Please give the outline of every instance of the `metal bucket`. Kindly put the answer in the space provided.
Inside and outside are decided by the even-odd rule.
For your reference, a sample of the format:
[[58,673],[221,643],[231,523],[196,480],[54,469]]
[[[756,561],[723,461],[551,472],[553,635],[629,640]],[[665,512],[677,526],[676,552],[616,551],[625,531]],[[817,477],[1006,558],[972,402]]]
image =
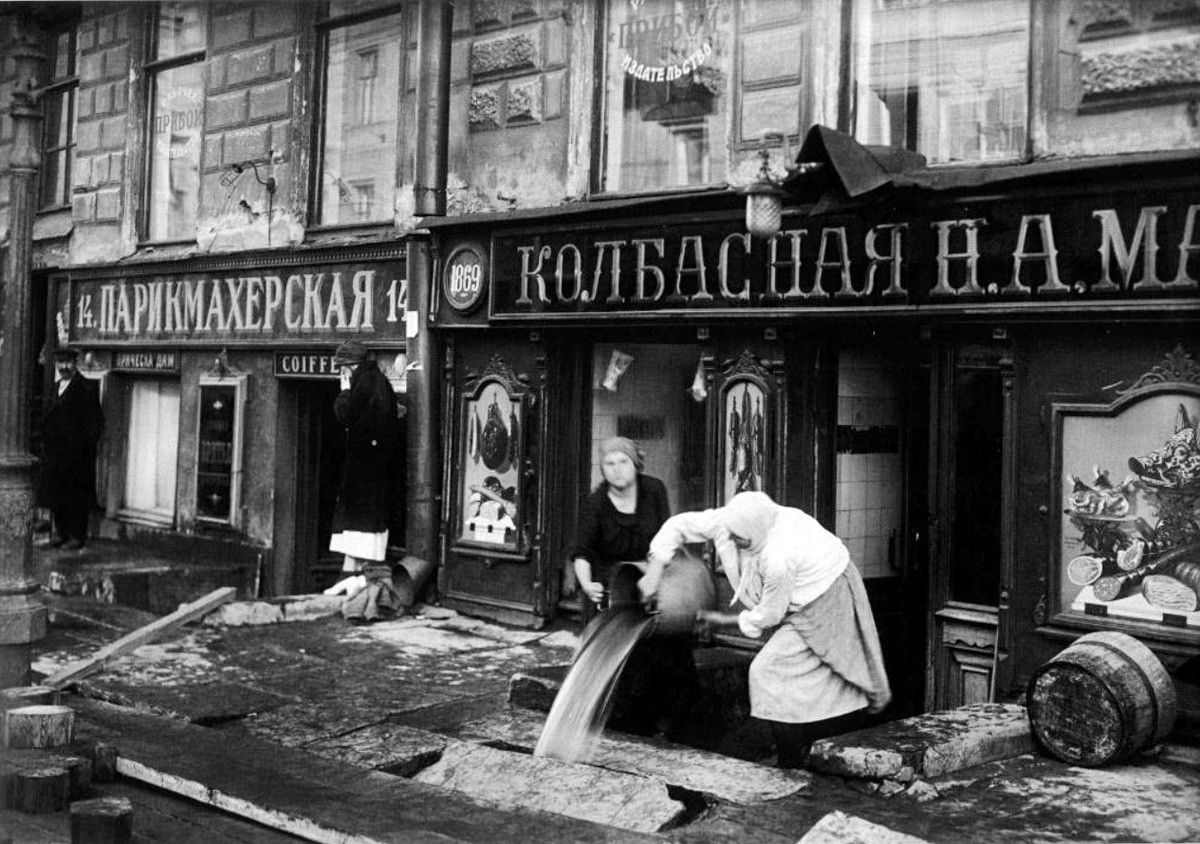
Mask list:
[[393,586],[400,600],[401,606],[407,607],[412,606],[435,572],[437,567],[434,562],[409,555],[400,560],[392,569]]
[[[703,561],[685,550],[681,550],[665,568],[658,592],[656,605],[650,613],[656,620],[651,636],[695,636],[697,632],[697,612],[716,609],[717,589],[711,573]],[[616,567],[610,580],[608,598],[609,608],[636,607],[645,612],[636,583],[645,573],[647,564],[642,562],[625,562]]]

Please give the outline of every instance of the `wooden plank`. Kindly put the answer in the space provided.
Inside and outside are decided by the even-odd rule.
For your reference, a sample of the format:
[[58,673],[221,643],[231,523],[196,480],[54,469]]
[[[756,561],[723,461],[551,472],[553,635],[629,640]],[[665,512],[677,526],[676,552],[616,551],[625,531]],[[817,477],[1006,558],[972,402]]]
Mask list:
[[112,660],[186,624],[203,616],[216,607],[233,600],[236,595],[236,588],[224,586],[193,602],[182,605],[174,612],[140,628],[100,649],[92,656],[80,661],[45,679],[43,685],[60,689],[103,668]]

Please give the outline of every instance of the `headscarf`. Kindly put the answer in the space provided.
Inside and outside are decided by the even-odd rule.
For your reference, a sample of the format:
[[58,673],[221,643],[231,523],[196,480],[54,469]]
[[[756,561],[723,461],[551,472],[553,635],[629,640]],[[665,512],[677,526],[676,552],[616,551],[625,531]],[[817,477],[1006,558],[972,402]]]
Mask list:
[[644,468],[644,453],[636,442],[626,437],[615,436],[603,440],[601,447],[601,458],[610,453],[617,452],[624,454],[630,458],[638,472],[642,472]]
[[[718,528],[713,535],[714,548],[730,583],[735,588],[731,606],[739,600],[746,585],[745,574],[741,565],[742,554],[756,558],[762,551],[781,508],[767,494],[760,492],[744,492],[736,495],[724,506],[714,511]],[[750,545],[743,551],[733,542],[732,535],[744,540]]]

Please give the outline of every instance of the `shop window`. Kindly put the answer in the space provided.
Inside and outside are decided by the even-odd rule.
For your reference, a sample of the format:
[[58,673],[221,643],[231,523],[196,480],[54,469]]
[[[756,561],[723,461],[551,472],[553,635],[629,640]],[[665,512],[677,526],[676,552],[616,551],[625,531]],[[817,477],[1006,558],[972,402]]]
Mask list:
[[836,533],[844,542],[864,578],[896,576],[903,570],[902,545],[904,495],[903,410],[905,371],[882,352],[847,348],[841,352],[838,365],[838,400],[836,442]]
[[976,162],[1018,159],[1025,154],[1027,123],[1027,79],[1030,9],[1029,0],[858,0],[854,8],[854,76],[856,137],[860,142],[910,149],[925,155],[931,163]]
[[150,104],[147,148],[149,160],[146,194],[146,237],[152,241],[188,240],[195,238],[200,189],[200,163],[205,102],[204,69],[207,9],[204,4],[163,2],[159,5],[153,26],[151,56],[146,68]]
[[243,433],[246,377],[222,378],[205,376],[199,382],[200,397],[199,402],[196,510],[198,518],[208,521],[237,525],[241,491]]
[[700,346],[637,344],[597,344],[593,351],[592,418],[589,489],[601,482],[601,443],[616,434],[638,440],[645,452],[645,473],[660,479],[666,485],[673,513],[710,506],[704,490],[704,404],[689,396],[702,351]]
[[782,0],[646,0],[640,3],[610,0],[604,34],[604,88],[603,123],[599,139],[602,150],[600,190],[630,192],[690,187],[726,182],[732,149],[757,141],[768,129],[797,137],[805,129],[803,75],[806,50],[808,4]]
[[1058,619],[1089,620],[1096,626],[1136,622],[1170,639],[1186,631],[1194,642],[1200,625],[1200,416],[1200,387],[1195,364],[1188,353],[1178,348],[1163,363],[1132,384],[1119,384],[1113,402],[1053,403],[1058,475],[1054,509],[1059,521],[1055,582]]
[[75,144],[76,95],[78,86],[78,76],[76,70],[76,24],[50,31],[47,36],[45,46],[46,59],[42,98],[44,113],[42,151],[42,167],[40,175],[39,209],[46,210],[69,205],[71,200],[71,160]]
[[128,394],[125,479],[123,503],[123,515],[164,523],[173,523],[175,511],[180,397],[180,387],[177,381],[153,379],[131,381]]
[[323,113],[320,130],[319,188],[316,192],[316,217],[321,225],[387,222],[392,219],[397,187],[397,166],[407,153],[402,131],[402,81],[406,58],[405,11],[394,4],[332,2],[320,26],[324,68],[320,97]]

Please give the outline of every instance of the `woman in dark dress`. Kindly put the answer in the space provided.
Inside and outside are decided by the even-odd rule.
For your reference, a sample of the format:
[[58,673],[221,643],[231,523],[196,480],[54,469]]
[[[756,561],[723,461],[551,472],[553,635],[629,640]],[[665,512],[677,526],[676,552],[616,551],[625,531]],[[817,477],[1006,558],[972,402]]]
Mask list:
[[[644,455],[636,443],[624,437],[612,437],[601,444],[602,481],[583,502],[575,545],[570,553],[581,595],[581,610],[585,629],[601,609],[605,591],[616,568],[623,562],[645,562],[650,542],[671,513],[667,491],[661,480],[644,474]],[[669,730],[683,720],[699,686],[689,639],[664,637],[641,641],[629,658],[616,691],[615,711],[632,732],[647,735]]]

